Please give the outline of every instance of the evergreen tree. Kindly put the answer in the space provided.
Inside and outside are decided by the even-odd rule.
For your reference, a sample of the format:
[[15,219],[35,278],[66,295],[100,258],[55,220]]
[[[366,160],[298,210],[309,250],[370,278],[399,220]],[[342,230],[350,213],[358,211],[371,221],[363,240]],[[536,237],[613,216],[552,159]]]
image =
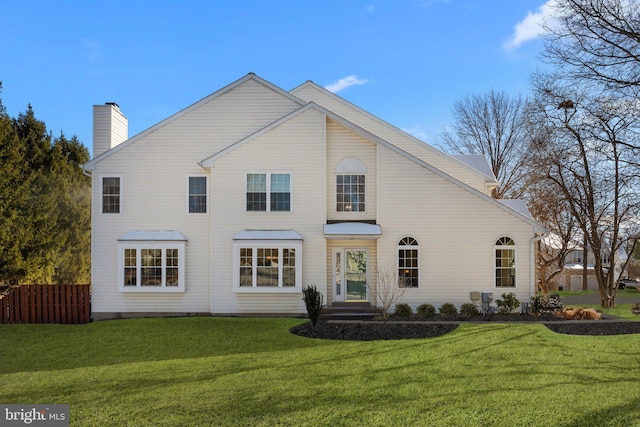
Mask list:
[[0,195],[0,284],[39,283],[88,283],[90,279],[90,212],[91,200],[90,179],[83,174],[80,165],[89,159],[88,151],[75,136],[68,140],[63,134],[54,139],[47,131],[45,123],[37,119],[31,106],[15,119],[9,117],[0,100]]

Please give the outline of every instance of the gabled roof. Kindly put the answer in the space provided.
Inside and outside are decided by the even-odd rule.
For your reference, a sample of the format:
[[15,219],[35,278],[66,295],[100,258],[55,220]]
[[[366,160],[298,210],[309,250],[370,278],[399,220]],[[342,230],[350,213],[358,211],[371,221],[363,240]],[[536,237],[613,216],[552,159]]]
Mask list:
[[464,154],[462,155],[451,155],[451,157],[455,159],[476,170],[488,178],[492,180],[497,181],[497,179],[484,155],[478,155]]
[[300,105],[304,105],[305,102],[288,92],[252,73],[248,73],[247,75],[224,87],[193,104],[176,113],[147,129],[139,133],[113,148],[99,155],[82,165],[83,169],[89,171],[93,170],[98,162],[108,157],[161,128],[218,97],[251,80],[259,83]]
[[[480,165],[475,161],[469,160],[468,162],[450,155],[440,150],[412,135],[402,130],[367,111],[343,98],[330,91],[310,80],[309,80],[289,91],[293,94],[305,88],[310,87],[317,91],[346,106],[362,114],[381,125],[386,127],[402,135],[412,141],[419,147],[423,149],[427,149],[430,153],[447,160],[456,159],[457,163],[461,163],[476,174],[481,175],[484,179],[488,178],[498,184],[498,183],[493,173],[487,174],[482,167],[475,167]],[[475,166],[468,163],[473,162]]]
[[213,167],[215,161],[234,151],[240,147],[309,110],[313,109],[322,113],[329,119],[367,140],[385,147],[446,180],[530,224],[538,233],[547,232],[544,227],[532,219],[525,206],[526,213],[513,207],[521,208],[522,204],[514,202],[510,205],[492,198],[463,182],[386,140],[357,125],[329,110],[313,102],[309,103],[286,115],[280,119],[250,135],[234,143],[222,150],[208,157],[200,162],[201,166],[207,168]]

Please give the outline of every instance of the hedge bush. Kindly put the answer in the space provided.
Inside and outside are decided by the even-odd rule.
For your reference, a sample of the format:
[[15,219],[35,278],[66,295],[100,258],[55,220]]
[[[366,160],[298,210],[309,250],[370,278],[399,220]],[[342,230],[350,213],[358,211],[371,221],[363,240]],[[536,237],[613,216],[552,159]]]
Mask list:
[[440,306],[439,310],[439,314],[446,317],[455,317],[458,313],[456,308],[454,304],[449,303],[445,303]]
[[436,314],[436,310],[434,306],[430,304],[422,304],[417,308],[417,312],[419,316],[426,318],[434,317]]
[[476,304],[474,303],[465,303],[461,305],[460,310],[460,315],[466,317],[472,317],[476,316],[480,314],[480,312]]
[[402,303],[398,303],[395,308],[394,315],[401,317],[410,317],[413,313],[411,308],[408,304]]

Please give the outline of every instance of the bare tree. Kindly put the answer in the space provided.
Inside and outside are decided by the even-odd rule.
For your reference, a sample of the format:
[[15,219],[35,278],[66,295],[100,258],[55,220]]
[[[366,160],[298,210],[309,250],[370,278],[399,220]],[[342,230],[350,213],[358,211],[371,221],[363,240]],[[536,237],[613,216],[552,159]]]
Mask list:
[[390,265],[378,265],[376,270],[377,284],[375,291],[376,299],[376,305],[380,310],[385,320],[387,320],[391,313],[391,309],[401,300],[404,295],[406,288],[404,279],[399,276],[398,269]]
[[528,205],[533,216],[537,221],[545,225],[550,232],[544,239],[537,242],[536,255],[536,266],[538,273],[538,291],[544,295],[548,295],[551,285],[564,271],[566,257],[571,251],[576,249],[576,236],[578,227],[563,198],[558,196],[557,192],[550,191],[546,188],[544,179],[540,179],[528,189]]
[[549,34],[546,39],[543,59],[552,64],[567,78],[579,81],[590,81],[609,89],[637,92],[640,88],[640,3],[634,0],[557,0],[554,4],[554,17],[544,25]]
[[[535,97],[529,108],[530,122],[545,128],[546,137],[534,139],[533,146],[538,165],[545,166],[542,170],[545,181],[549,184],[549,191],[555,191],[561,195],[592,250],[595,262],[594,268],[599,287],[601,304],[606,307],[614,305],[617,289],[613,274],[608,273],[615,271],[618,250],[624,247],[626,239],[623,234],[633,229],[640,205],[637,190],[640,186],[640,182],[635,159],[637,132],[640,125],[640,118],[637,110],[629,109],[626,102],[612,99],[603,95],[597,96],[590,90],[579,90],[574,81],[571,86],[561,84],[562,78],[549,75],[539,75],[534,77]],[[606,254],[609,258],[608,266],[603,260]]]
[[526,147],[522,113],[525,103],[521,98],[511,98],[504,93],[492,91],[488,94],[467,96],[462,100],[455,103],[453,107],[453,134],[446,131],[442,134],[440,145],[447,151],[457,154],[480,154],[486,157],[495,176],[501,184],[499,188],[495,190],[493,196],[497,198],[518,198],[521,194],[522,166],[525,156],[524,151]]

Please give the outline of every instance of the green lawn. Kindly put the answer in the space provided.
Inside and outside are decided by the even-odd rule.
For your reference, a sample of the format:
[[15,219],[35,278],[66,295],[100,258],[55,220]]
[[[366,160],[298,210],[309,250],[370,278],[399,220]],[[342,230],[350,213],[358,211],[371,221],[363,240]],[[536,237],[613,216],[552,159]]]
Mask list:
[[107,321],[81,326],[47,325],[0,325],[0,403],[69,403],[73,426],[383,426],[640,426],[640,335],[596,337],[558,335],[539,325],[466,324],[447,335],[434,339],[369,342],[344,342],[308,339],[290,335],[287,330],[301,320],[273,319],[178,318]]

